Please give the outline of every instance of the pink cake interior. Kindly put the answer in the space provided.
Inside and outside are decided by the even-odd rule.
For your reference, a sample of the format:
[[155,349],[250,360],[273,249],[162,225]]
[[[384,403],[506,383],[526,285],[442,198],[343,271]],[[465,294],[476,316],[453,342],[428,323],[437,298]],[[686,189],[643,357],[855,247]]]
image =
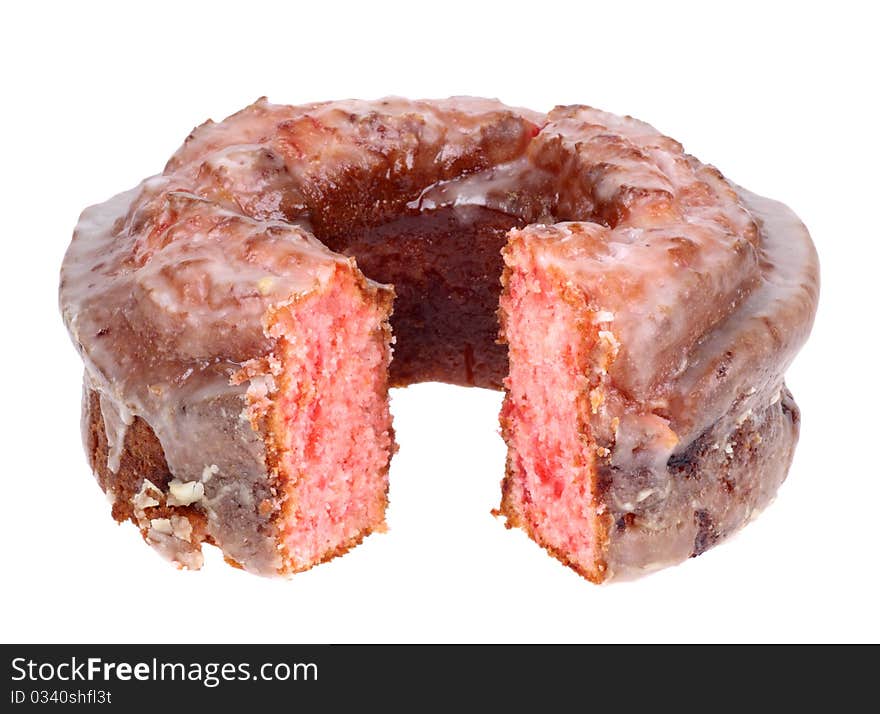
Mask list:
[[284,371],[275,407],[273,429],[281,445],[280,467],[284,492],[280,523],[284,552],[290,571],[301,570],[346,550],[372,531],[384,528],[384,513],[387,500],[388,463],[394,445],[387,399],[387,378],[390,349],[386,346],[388,302],[374,299],[349,271],[337,271],[337,278],[328,282],[328,288],[299,301],[282,313],[274,329],[283,329],[282,356]]
[[600,579],[601,558],[597,560],[599,525],[595,510],[595,472],[594,453],[589,427],[580,416],[589,405],[588,359],[596,337],[596,327],[590,322],[585,297],[574,292],[549,271],[537,265],[521,240],[513,240],[506,250],[507,283],[500,305],[504,332],[509,348],[509,375],[505,383],[508,390],[500,419],[510,450],[502,507],[510,525],[524,527],[544,548],[589,578]]

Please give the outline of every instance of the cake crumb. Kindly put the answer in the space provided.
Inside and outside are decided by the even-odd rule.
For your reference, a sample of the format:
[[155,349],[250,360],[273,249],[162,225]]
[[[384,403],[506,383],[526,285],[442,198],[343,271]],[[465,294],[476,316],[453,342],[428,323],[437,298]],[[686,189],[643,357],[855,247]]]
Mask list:
[[147,508],[159,506],[161,502],[154,496],[162,497],[163,495],[160,489],[148,479],[144,479],[138,492],[132,497],[131,502],[135,509],[141,511]]
[[267,276],[258,280],[256,284],[258,290],[261,295],[266,296],[270,294],[274,284],[275,280],[272,276]]
[[210,481],[213,476],[219,472],[219,467],[215,464],[213,464],[204,466],[201,477],[201,481],[206,483],[206,482]]
[[150,520],[150,528],[161,534],[171,535],[173,531],[171,520],[167,518],[158,518]]
[[169,485],[169,497],[167,501],[168,505],[179,506],[187,506],[200,500],[204,497],[204,485],[200,482],[196,481],[184,482],[174,478]]
[[605,343],[610,347],[613,354],[616,355],[619,348],[620,344],[613,332],[606,330],[599,330],[598,335],[599,339]]
[[637,503],[641,503],[655,493],[657,489],[651,488],[647,488],[649,489],[644,489],[640,491],[637,495],[636,500]]
[[173,516],[170,520],[172,531],[174,536],[188,542],[191,542],[192,530],[192,525],[188,518],[180,516]]

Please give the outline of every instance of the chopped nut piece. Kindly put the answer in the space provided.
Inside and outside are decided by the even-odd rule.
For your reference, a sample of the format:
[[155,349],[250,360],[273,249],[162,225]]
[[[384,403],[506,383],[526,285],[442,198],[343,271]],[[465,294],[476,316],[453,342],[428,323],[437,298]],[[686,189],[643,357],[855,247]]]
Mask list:
[[169,485],[169,492],[168,505],[181,506],[186,506],[201,500],[204,496],[204,485],[200,482],[194,481],[184,482],[174,478]]

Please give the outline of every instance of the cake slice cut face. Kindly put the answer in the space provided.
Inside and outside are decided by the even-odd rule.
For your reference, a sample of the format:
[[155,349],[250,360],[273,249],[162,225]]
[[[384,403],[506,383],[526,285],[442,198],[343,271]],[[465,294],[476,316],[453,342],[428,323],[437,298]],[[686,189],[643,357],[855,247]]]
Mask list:
[[808,233],[789,209],[733,185],[647,124],[581,106],[559,107],[545,115],[473,97],[421,102],[395,99],[286,106],[260,101],[225,120],[196,128],[158,176],[82,214],[61,271],[62,315],[85,364],[83,428],[89,460],[117,520],[134,522],[147,542],[181,567],[200,568],[203,543],[219,547],[229,563],[260,575],[290,575],[343,553],[385,525],[390,459],[395,451],[388,388],[428,380],[505,390],[500,424],[509,451],[499,513],[568,566],[594,582],[636,576],[699,554],[742,526],[770,502],[787,472],[797,437],[799,413],[783,383],[784,371],[809,334],[818,295],[818,264]]
[[596,469],[596,456],[588,418],[592,405],[590,400],[598,381],[593,373],[593,354],[597,348],[599,328],[585,296],[568,283],[563,275],[543,272],[520,240],[515,240],[506,251],[510,268],[501,307],[510,358],[510,368],[501,420],[504,437],[509,446],[508,473],[503,483],[502,511],[510,524],[520,527],[562,561],[593,580],[601,580],[604,572],[604,520],[601,516]]
[[299,571],[343,552],[374,530],[383,530],[388,486],[388,465],[394,446],[387,392],[390,352],[387,320],[392,298],[377,300],[350,271],[330,279],[327,288],[273,312],[267,333],[278,340],[279,372],[275,377],[277,392],[266,412],[266,425],[261,424],[264,397],[259,389],[250,408],[259,429],[273,435],[271,454],[277,473],[280,507],[275,515],[284,570]]

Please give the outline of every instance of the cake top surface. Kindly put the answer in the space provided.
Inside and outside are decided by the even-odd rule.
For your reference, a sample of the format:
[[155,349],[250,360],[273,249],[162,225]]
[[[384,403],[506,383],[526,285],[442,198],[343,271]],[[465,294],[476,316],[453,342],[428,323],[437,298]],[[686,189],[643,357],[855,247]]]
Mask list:
[[[339,101],[296,106],[274,105],[263,99],[219,123],[209,122],[195,128],[161,173],[137,187],[83,213],[62,267],[60,297],[63,317],[95,383],[124,409],[154,416],[185,392],[235,390],[229,381],[245,361],[272,351],[265,315],[332,279],[336,270],[357,270],[354,260],[331,253],[318,238],[355,226],[381,222],[400,213],[449,205],[481,205],[514,215],[531,224],[511,236],[531,243],[535,259],[554,267],[587,292],[619,349],[612,377],[638,408],[654,411],[680,435],[696,434],[705,420],[721,414],[748,379],[776,382],[810,329],[818,295],[818,264],[807,231],[787,208],[744,192],[646,123],[583,106],[558,107],[546,114],[511,108],[491,99],[466,98],[424,101],[391,98],[374,101]],[[729,371],[741,365],[739,381],[712,379],[723,357]],[[766,364],[766,375],[748,373],[754,363]]]

